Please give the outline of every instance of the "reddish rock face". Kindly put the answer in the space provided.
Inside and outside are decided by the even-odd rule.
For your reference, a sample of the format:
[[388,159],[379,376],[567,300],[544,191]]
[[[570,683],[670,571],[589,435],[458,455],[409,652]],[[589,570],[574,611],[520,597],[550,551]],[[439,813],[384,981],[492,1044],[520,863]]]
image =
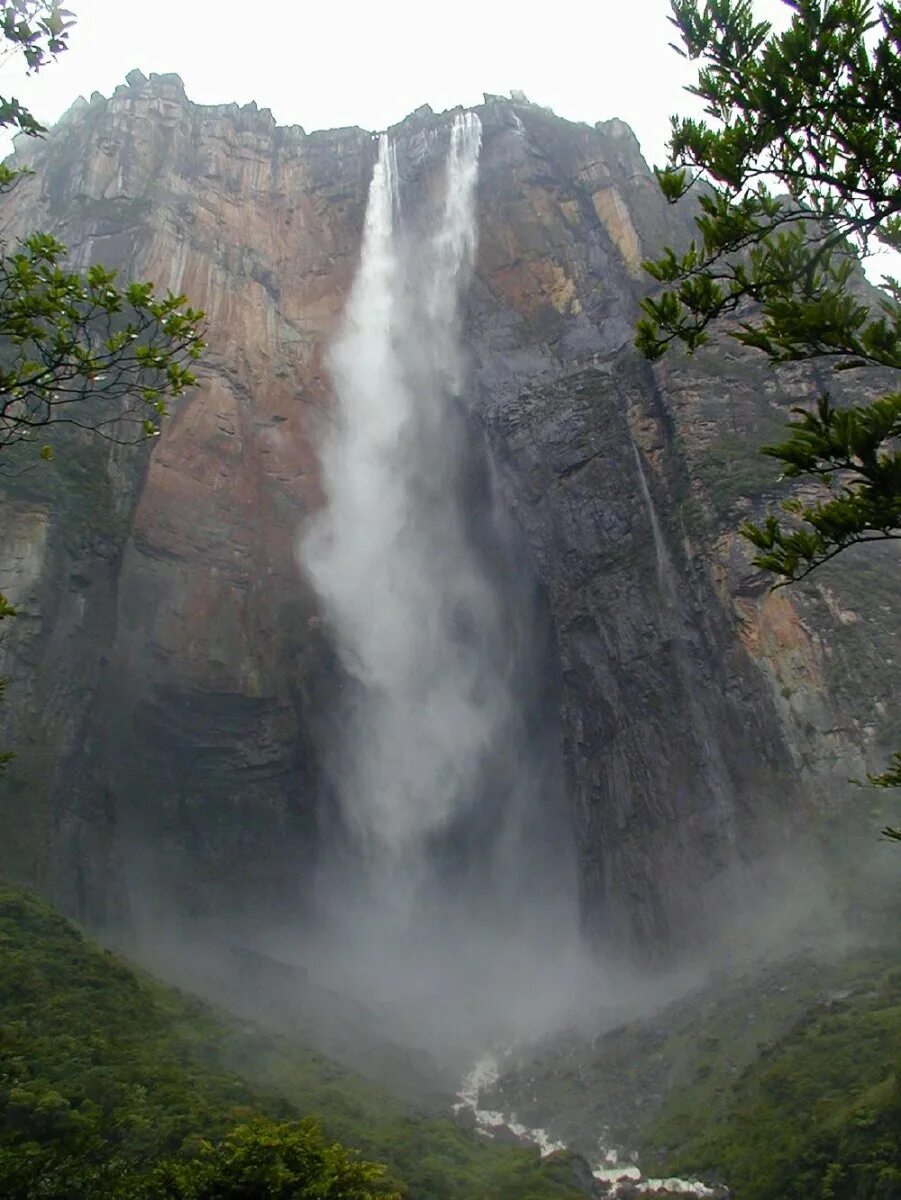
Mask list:
[[[38,226],[56,229],[78,263],[101,260],[185,294],[208,313],[209,347],[199,386],[179,403],[152,454],[73,442],[62,449],[54,480],[10,483],[0,559],[3,588],[23,609],[3,648],[13,686],[8,735],[18,748],[2,819],[15,834],[0,853],[0,866],[37,882],[67,909],[96,922],[120,923],[125,904],[135,920],[299,908],[332,793],[322,749],[335,741],[341,673],[315,598],[296,563],[297,533],[320,502],[316,432],[330,419],[327,356],[356,266],[375,142],[361,129],[313,133],[277,127],[266,110],[193,106],[175,76],[135,82],[72,112],[32,154],[36,171],[2,203],[0,228],[7,239]],[[792,387],[722,345],[691,362],[675,358],[654,372],[630,349],[643,258],[684,235],[687,218],[667,211],[630,131],[620,122],[574,126],[531,107],[487,97],[479,194],[479,255],[467,313],[468,414],[494,459],[494,489],[518,529],[521,570],[540,587],[547,628],[546,711],[564,753],[586,924],[597,939],[667,943],[691,940],[722,901],[722,882],[798,804],[877,760],[891,682],[881,665],[893,632],[891,613],[858,614],[858,597],[842,602],[839,576],[772,601],[732,532],[748,507],[777,491],[753,451],[793,398]],[[413,199],[438,194],[449,120],[421,109],[395,129],[403,185]]]

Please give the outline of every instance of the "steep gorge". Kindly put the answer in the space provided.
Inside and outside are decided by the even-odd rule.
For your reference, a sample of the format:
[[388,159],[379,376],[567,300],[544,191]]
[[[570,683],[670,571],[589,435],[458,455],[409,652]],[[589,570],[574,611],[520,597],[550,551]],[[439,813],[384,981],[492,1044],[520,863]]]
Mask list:
[[[134,74],[112,97],[77,104],[43,143],[20,152],[39,169],[2,202],[0,231],[9,240],[37,226],[58,231],[79,264],[100,260],[184,293],[208,313],[210,346],[200,386],[180,403],[151,454],[68,438],[52,471],[6,480],[0,578],[21,614],[5,634],[0,668],[12,680],[5,737],[18,750],[4,787],[0,868],[36,884],[64,910],[108,931],[183,921],[291,920],[304,911],[337,803],[326,751],[341,737],[343,670],[329,623],[296,555],[297,535],[323,503],[317,443],[333,402],[328,362],[357,264],[377,141],[358,128],[317,133],[278,127],[265,109],[192,105],[177,77]],[[511,523],[511,569],[541,615],[531,727],[559,743],[585,929],[598,945],[678,948],[698,943],[728,898],[750,886],[755,858],[790,833],[801,806],[839,803],[845,783],[891,744],[891,642],[898,624],[877,560],[865,595],[844,591],[841,568],[802,590],[770,594],[732,531],[744,510],[778,491],[771,470],[753,450],[779,427],[794,384],[723,346],[651,369],[631,347],[643,258],[685,234],[686,216],[667,210],[631,133],[621,121],[575,126],[533,106],[486,96],[477,202],[478,251],[463,320],[466,380],[461,399],[473,442],[472,519],[483,526],[500,510]],[[420,109],[391,131],[401,180],[413,202],[438,198],[452,117]]]

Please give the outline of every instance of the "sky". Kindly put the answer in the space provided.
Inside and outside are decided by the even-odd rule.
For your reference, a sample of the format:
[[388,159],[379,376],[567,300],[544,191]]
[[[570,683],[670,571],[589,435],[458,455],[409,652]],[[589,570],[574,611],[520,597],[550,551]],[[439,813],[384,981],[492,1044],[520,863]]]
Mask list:
[[[411,0],[273,0],[67,0],[78,21],[70,35],[70,50],[35,76],[25,77],[13,59],[0,66],[0,94],[17,96],[47,125],[57,119],[79,95],[109,94],[131,69],[179,73],[192,100],[200,103],[251,102],[270,108],[279,124],[300,124],[308,131],[352,124],[382,130],[426,102],[436,110],[481,102],[483,92],[506,94],[515,88],[564,117],[593,123],[619,116],[633,128],[649,163],[664,162],[670,114],[698,112],[698,102],[683,91],[694,69],[669,46],[677,34],[668,21],[670,0],[461,0],[440,4]],[[756,13],[781,27],[789,17],[783,0],[755,0]]]
[[[234,0],[67,0],[78,21],[70,36],[70,49],[57,61],[27,81],[9,65],[0,72],[0,93],[16,95],[47,123],[58,118],[78,95],[98,90],[107,96],[131,68],[181,74],[190,98],[199,103],[250,102],[271,108],[279,124],[300,124],[307,130],[354,124],[380,130],[426,102],[436,110],[481,102],[483,92],[507,94],[515,87],[564,117],[591,122],[619,116],[633,127],[649,159],[662,161],[670,113],[685,109],[689,99],[679,90],[692,71],[668,45],[676,33],[668,23],[669,0],[570,0],[557,4],[527,0],[458,0],[438,5],[415,0],[270,0],[266,4]],[[782,16],[782,0],[757,0],[762,15]]]

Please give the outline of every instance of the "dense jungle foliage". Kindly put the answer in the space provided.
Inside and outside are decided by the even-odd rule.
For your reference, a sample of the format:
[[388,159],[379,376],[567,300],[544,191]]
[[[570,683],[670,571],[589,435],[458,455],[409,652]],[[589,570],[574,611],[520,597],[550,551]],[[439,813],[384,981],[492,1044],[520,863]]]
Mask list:
[[669,1146],[660,1167],[676,1173],[697,1173],[728,1182],[737,1200],[901,1200],[901,967],[885,969],[878,956],[846,967],[841,986],[799,1015],[787,1031],[762,1045],[749,1065],[730,1078],[725,1069],[730,1049],[728,1029],[719,1037],[700,1039],[693,1056],[697,1082],[670,1096],[660,1117],[646,1132],[647,1149],[656,1155]]
[[[481,1200],[486,1196],[523,1200],[563,1200],[580,1194],[573,1182],[574,1162],[566,1154],[539,1161],[538,1152],[490,1143],[445,1121],[423,1119],[373,1085],[289,1041],[266,1037],[253,1027],[225,1017],[199,1001],[156,982],[93,943],[37,899],[9,885],[0,885],[0,1194],[7,1200],[70,1200],[105,1197],[139,1200],[317,1196],[324,1200],[353,1200],[400,1193],[422,1200]],[[335,1137],[388,1165],[384,1175],[332,1141]]]

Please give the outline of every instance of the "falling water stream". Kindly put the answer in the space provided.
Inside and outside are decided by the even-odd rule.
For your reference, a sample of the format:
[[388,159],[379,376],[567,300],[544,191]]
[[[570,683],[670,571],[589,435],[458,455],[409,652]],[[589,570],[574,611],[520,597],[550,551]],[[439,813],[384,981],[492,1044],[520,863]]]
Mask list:
[[389,1006],[395,1016],[416,1007],[446,1035],[476,1037],[471,1025],[501,1027],[519,1010],[557,1002],[561,975],[546,970],[551,955],[582,963],[572,857],[561,782],[559,740],[542,732],[549,722],[535,718],[542,692],[536,654],[543,641],[527,570],[513,548],[509,523],[493,496],[489,455],[465,404],[466,363],[462,335],[461,305],[473,271],[477,240],[476,198],[482,125],[474,113],[460,113],[449,132],[442,192],[414,190],[406,212],[396,146],[382,134],[369,193],[360,263],[330,363],[336,399],[334,418],[320,449],[326,504],[301,541],[301,558],[317,593],[346,678],[339,744],[331,751],[343,835],[342,852],[324,856],[318,887],[329,955],[343,987]]
[[429,833],[444,824],[470,793],[485,745],[491,742],[508,701],[501,681],[491,677],[479,641],[493,636],[499,618],[496,592],[472,554],[454,484],[456,448],[445,410],[460,388],[459,299],[471,273],[475,244],[474,198],[481,127],[475,114],[463,114],[454,123],[447,163],[446,201],[438,228],[417,249],[416,263],[405,256],[399,233],[399,200],[395,149],[383,134],[370,191],[360,269],[350,297],[344,331],[332,353],[332,374],[340,404],[339,423],[323,447],[322,464],[328,504],[304,545],[307,568],[331,620],[345,668],[367,691],[346,744],[351,756],[342,780],[342,803],[372,856],[409,859]]
[[[337,404],[320,450],[326,504],[301,541],[301,559],[316,590],[346,681],[333,773],[345,841],[320,870],[321,958],[332,965],[330,983],[391,1012],[413,1044],[454,1043],[471,1067],[456,1107],[469,1107],[486,1137],[501,1124],[547,1153],[561,1146],[543,1133],[479,1108],[479,1087],[495,1052],[516,1036],[538,1031],[599,994],[599,978],[580,945],[575,888],[559,764],[559,741],[539,734],[550,719],[535,720],[535,694],[541,693],[540,622],[506,523],[493,497],[487,457],[466,414],[461,309],[477,251],[476,195],[482,126],[474,113],[461,113],[450,130],[442,201],[406,222],[397,149],[387,134],[381,137],[368,199],[360,264],[330,364]],[[599,1178],[611,1165],[598,1161]]]
[[691,615],[683,598],[682,586],[663,532],[638,447],[633,444],[640,491],[652,533],[658,591],[661,599],[665,634],[669,641],[675,667],[682,685],[682,691],[690,716],[690,727],[698,741],[700,770],[707,784],[722,838],[731,840],[734,836],[731,830],[732,814],[730,799],[734,792],[734,786],[706,705],[698,692],[690,661],[692,633]]

